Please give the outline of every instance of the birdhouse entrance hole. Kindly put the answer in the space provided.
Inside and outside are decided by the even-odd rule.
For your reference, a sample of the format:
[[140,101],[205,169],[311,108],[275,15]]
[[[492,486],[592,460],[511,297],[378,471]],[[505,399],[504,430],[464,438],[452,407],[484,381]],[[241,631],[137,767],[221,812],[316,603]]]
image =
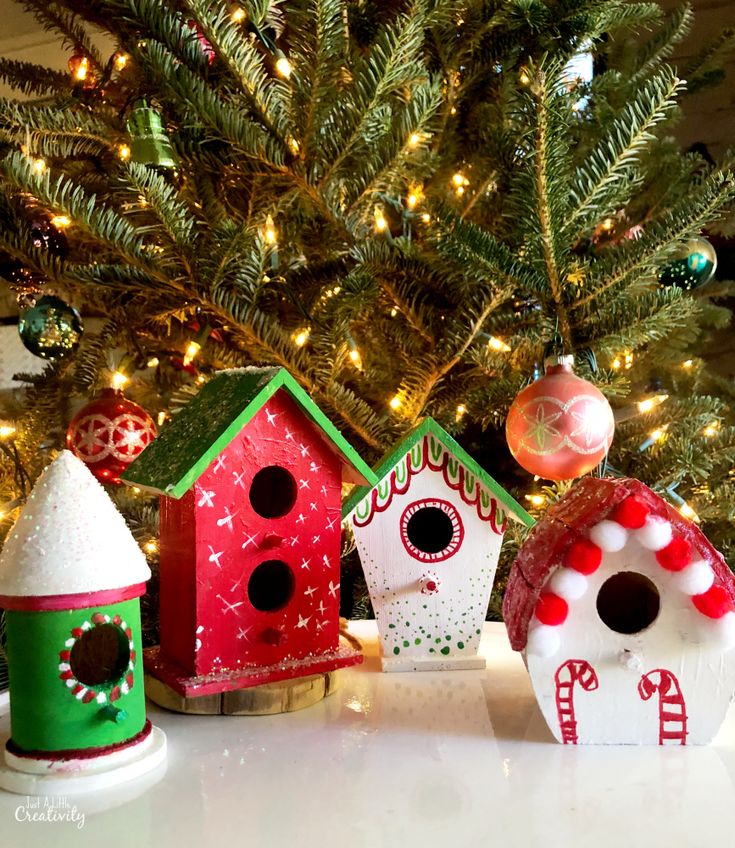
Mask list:
[[656,620],[660,609],[660,597],[656,585],[647,577],[637,572],[625,571],[616,574],[607,579],[600,588],[597,598],[597,609],[599,617],[607,627],[616,632],[626,634],[633,634],[643,631]]
[[437,562],[448,558],[454,554],[460,546],[464,532],[461,520],[455,508],[449,502],[435,499],[428,499],[412,503],[406,509],[401,518],[401,535],[405,548],[413,558],[426,562]]
[[409,539],[419,550],[425,553],[437,553],[445,549],[452,540],[453,532],[453,526],[450,517],[439,507],[427,506],[420,509],[412,515],[407,524],[406,532]]
[[255,609],[261,611],[275,611],[285,606],[291,598],[294,592],[295,582],[293,573],[288,564],[281,560],[274,559],[261,562],[251,574],[248,584],[248,597],[250,602]]
[[121,678],[128,666],[130,659],[129,641],[122,629],[114,624],[107,623],[92,627],[76,640],[70,652],[70,669],[79,683],[88,686],[98,686],[114,682]]
[[276,465],[272,465],[263,468],[256,473],[250,486],[249,497],[251,505],[257,514],[262,517],[270,519],[282,517],[292,510],[297,498],[297,484],[292,474],[285,468]]

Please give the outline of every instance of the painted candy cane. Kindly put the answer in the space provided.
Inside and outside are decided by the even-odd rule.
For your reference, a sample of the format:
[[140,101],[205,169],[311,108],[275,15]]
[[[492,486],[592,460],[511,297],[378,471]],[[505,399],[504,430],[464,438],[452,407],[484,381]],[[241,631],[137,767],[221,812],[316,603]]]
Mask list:
[[576,682],[586,691],[592,691],[597,689],[599,684],[597,676],[591,665],[586,660],[568,660],[559,667],[555,674],[556,706],[563,744],[578,744],[577,727],[573,699],[573,689]]
[[656,669],[642,676],[638,686],[639,695],[644,701],[650,699],[657,691],[659,695],[659,745],[671,744],[685,745],[687,734],[687,718],[685,701],[678,681],[674,674],[664,669]]

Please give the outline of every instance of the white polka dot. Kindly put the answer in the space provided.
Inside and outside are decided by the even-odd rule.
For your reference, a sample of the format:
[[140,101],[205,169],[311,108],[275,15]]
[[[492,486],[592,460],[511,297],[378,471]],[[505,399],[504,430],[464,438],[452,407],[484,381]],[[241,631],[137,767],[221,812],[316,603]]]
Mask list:
[[689,595],[695,595],[702,594],[707,591],[712,586],[715,577],[714,572],[710,565],[706,562],[702,560],[696,560],[679,572],[672,573],[671,578],[672,583],[683,593]]
[[646,520],[644,526],[636,530],[632,531],[635,539],[644,547],[650,550],[655,551],[661,550],[671,542],[672,538],[672,528],[670,523],[666,519],[656,516],[649,516]]
[[590,538],[599,548],[605,552],[616,552],[622,550],[626,543],[628,538],[628,531],[621,525],[616,522],[608,520],[603,520],[591,529],[590,534]]
[[587,590],[588,586],[588,582],[585,576],[579,572],[571,568],[561,568],[553,574],[545,588],[567,601],[572,602],[577,600],[583,596]]

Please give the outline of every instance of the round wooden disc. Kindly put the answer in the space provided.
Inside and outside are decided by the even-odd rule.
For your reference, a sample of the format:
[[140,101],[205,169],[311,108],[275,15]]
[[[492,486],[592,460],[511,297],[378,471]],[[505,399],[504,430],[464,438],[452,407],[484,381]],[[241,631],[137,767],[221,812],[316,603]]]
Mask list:
[[224,693],[197,697],[184,697],[156,678],[145,674],[146,695],[155,703],[169,710],[189,714],[212,715],[269,715],[299,710],[319,702],[338,688],[338,671],[291,679]]

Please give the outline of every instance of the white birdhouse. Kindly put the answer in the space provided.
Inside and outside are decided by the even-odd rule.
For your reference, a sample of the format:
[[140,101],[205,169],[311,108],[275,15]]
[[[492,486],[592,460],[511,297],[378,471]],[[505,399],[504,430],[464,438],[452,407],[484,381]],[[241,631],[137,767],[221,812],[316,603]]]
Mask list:
[[484,668],[485,662],[477,652],[508,517],[531,526],[534,519],[430,417],[418,426],[376,467],[377,485],[354,490],[342,512],[351,522],[379,629],[382,646],[384,671]]
[[638,480],[585,478],[544,516],[521,549],[509,577],[503,611],[512,647],[524,656],[540,708],[557,741],[568,743],[685,745],[707,743],[719,729],[735,690],[735,579],[723,559],[698,528]]

